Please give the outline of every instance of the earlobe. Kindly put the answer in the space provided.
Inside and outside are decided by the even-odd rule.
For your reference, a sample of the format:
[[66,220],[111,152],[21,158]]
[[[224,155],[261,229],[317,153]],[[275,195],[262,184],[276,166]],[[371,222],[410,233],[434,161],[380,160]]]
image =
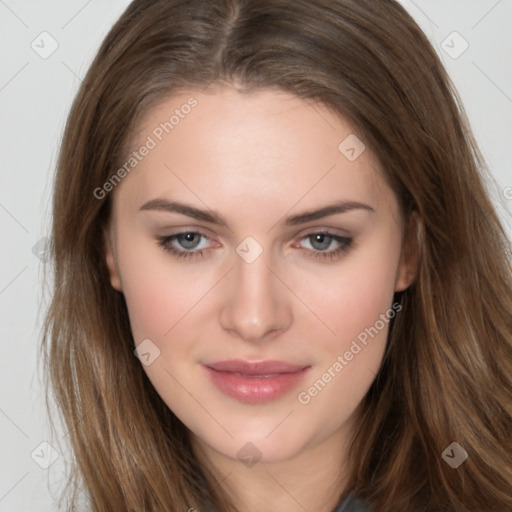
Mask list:
[[413,212],[410,217],[405,236],[400,263],[398,269],[395,290],[397,292],[403,291],[413,284],[417,277],[419,265],[419,258],[421,242],[422,224],[420,219],[416,212]]
[[118,291],[122,291],[122,287],[114,249],[114,245],[107,233],[105,236],[105,251],[106,263],[109,274],[111,286]]

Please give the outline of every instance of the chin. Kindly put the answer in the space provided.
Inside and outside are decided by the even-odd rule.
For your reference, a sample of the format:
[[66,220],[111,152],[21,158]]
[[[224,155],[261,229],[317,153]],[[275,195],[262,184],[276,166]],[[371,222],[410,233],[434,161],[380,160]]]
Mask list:
[[[265,428],[265,432],[262,431],[261,423],[256,418],[254,422],[260,423],[260,427],[255,426],[253,430],[247,427],[238,431],[228,429],[233,437],[227,434],[221,438],[217,437],[213,438],[196,434],[202,444],[229,458],[238,460],[249,467],[257,463],[277,463],[286,461],[296,457],[313,441],[306,434],[295,431],[291,432],[290,428],[284,429],[280,433],[276,432],[280,427],[273,431]],[[279,422],[274,422],[275,429]]]

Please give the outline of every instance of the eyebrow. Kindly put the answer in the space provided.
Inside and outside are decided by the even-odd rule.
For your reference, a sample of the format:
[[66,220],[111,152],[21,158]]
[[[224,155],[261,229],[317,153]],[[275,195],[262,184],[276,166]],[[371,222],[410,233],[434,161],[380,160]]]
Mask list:
[[[211,210],[204,210],[196,208],[186,204],[175,201],[170,201],[160,198],[156,198],[145,203],[140,207],[139,211],[158,211],[182,214],[200,221],[206,222],[220,226],[229,227],[226,221],[222,216]],[[340,201],[323,207],[316,210],[305,212],[295,215],[286,217],[283,223],[287,226],[294,226],[313,221],[318,220],[331,215],[344,213],[355,210],[365,210],[371,212],[375,212],[374,208],[366,204],[353,201]]]

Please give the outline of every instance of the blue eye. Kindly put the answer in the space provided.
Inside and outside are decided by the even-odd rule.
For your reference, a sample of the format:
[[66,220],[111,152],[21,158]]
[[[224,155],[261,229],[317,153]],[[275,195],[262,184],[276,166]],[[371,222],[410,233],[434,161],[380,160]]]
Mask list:
[[[168,236],[159,238],[159,245],[163,247],[165,251],[169,252],[178,259],[183,258],[191,258],[197,256],[203,256],[203,249],[196,250],[200,244],[202,238],[209,239],[204,235],[197,232],[183,232]],[[182,249],[176,247],[172,242],[177,242]]]
[[[188,231],[158,238],[158,243],[163,249],[171,254],[177,259],[188,259],[197,257],[200,258],[204,256],[204,250],[209,247],[201,245],[202,240],[210,241],[207,236],[199,232]],[[348,237],[344,237],[328,232],[311,233],[301,239],[301,241],[307,240],[312,249],[304,249],[308,257],[333,260],[340,257],[344,253],[348,251],[352,244],[353,239]],[[337,244],[337,248],[329,249],[333,244]]]
[[191,233],[181,233],[176,235],[175,239],[183,248],[188,249],[196,249],[199,244],[201,235],[199,233],[195,233],[189,232]]
[[[308,240],[309,243],[313,250],[308,250],[309,255],[314,258],[329,259],[333,260],[339,257],[349,249],[354,239],[348,237],[344,237],[327,232],[319,232],[317,233],[312,233],[303,238],[302,240]],[[327,250],[332,246],[333,242],[339,246],[335,249]]]

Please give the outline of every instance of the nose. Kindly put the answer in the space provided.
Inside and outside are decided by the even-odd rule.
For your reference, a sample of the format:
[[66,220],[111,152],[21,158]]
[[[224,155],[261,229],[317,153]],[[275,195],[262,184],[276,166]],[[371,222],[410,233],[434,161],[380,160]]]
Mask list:
[[261,256],[252,263],[247,262],[237,255],[235,257],[234,268],[224,286],[224,295],[220,318],[221,327],[232,335],[251,343],[260,343],[268,340],[287,330],[292,323],[293,315],[290,293],[283,284],[276,276],[276,270],[272,267],[265,251]]

